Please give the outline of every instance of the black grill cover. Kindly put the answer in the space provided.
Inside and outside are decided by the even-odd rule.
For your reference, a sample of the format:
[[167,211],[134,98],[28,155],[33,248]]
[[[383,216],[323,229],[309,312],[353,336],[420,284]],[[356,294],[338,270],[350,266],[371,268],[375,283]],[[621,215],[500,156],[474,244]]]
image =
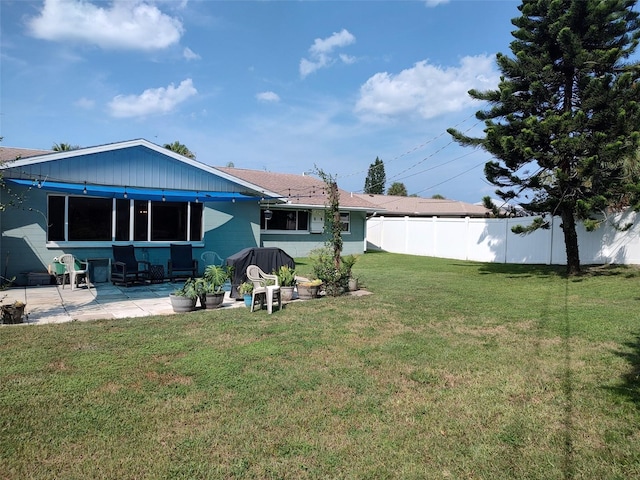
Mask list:
[[237,287],[247,280],[246,274],[246,270],[249,265],[256,265],[261,268],[264,272],[270,274],[278,269],[283,265],[287,265],[294,270],[295,264],[294,259],[280,248],[265,247],[261,248],[257,247],[246,248],[232,255],[226,259],[226,265],[233,267],[233,273],[231,281],[232,285],[231,296],[234,298],[241,298]]

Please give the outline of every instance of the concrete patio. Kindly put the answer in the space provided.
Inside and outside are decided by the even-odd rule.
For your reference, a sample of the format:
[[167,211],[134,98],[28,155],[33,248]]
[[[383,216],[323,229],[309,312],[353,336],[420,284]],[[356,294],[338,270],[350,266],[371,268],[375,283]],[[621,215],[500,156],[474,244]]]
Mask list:
[[[72,290],[68,284],[63,288],[59,285],[19,287],[11,288],[0,292],[0,303],[6,305],[18,301],[25,302],[24,324],[40,324],[103,319],[111,319],[173,314],[169,296],[182,283],[164,283],[132,286],[128,287],[115,286],[110,283],[97,283],[89,289],[84,285]],[[220,308],[244,307],[244,302],[230,298],[226,291],[224,302]]]

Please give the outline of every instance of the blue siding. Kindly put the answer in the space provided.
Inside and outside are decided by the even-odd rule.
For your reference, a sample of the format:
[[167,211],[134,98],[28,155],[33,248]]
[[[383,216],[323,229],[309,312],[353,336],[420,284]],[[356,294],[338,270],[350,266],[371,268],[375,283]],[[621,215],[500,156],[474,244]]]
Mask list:
[[[111,242],[61,245],[60,247],[47,246],[47,201],[46,180],[55,181],[163,189],[179,189],[246,193],[246,187],[144,146],[132,146],[124,148],[25,165],[2,170],[6,178],[39,179],[43,181],[43,188],[12,186],[13,192],[24,195],[23,203],[0,213],[0,226],[2,235],[0,241],[0,275],[16,278],[19,283],[26,283],[26,272],[46,272],[54,257],[70,252],[80,259],[93,258],[112,258]],[[257,198],[255,202],[216,202],[204,204],[204,242],[194,243],[194,258],[199,260],[203,251],[212,250],[225,258],[245,248],[260,246],[281,248],[294,257],[306,257],[311,250],[323,246],[329,237],[323,234],[260,234],[260,208]],[[365,212],[351,212],[351,231],[343,236],[345,254],[363,254],[366,228]],[[141,242],[136,244],[138,257],[166,267],[169,256],[169,242],[159,243]],[[0,191],[0,199],[4,204],[11,200],[6,191]]]
[[[24,206],[7,208],[1,215],[2,240],[0,246],[2,269],[0,274],[9,278],[15,277],[18,284],[26,284],[27,272],[46,272],[54,257],[70,252],[80,259],[95,258],[112,258],[111,242],[98,242],[95,246],[69,247],[55,248],[46,246],[46,234],[47,191],[35,188],[14,187],[11,191],[24,195]],[[204,269],[199,257],[206,250],[216,251],[223,259],[244,248],[259,246],[260,235],[259,226],[260,206],[255,202],[215,202],[205,204],[204,215],[204,242],[193,246],[194,257],[200,261],[200,273]],[[136,243],[136,253],[138,258],[148,260],[153,264],[167,265],[169,254],[168,242],[156,244],[148,242]],[[3,203],[8,201],[7,193],[3,191],[0,198]]]
[[[276,234],[262,233],[262,239],[261,246],[268,247],[277,247],[282,249],[294,258],[305,257],[314,249],[324,246],[329,237],[327,234],[302,234],[298,233],[290,234]],[[366,229],[366,216],[364,212],[351,212],[351,219],[350,232],[343,234],[343,254],[360,254],[364,253],[364,237]]]
[[46,180],[80,183],[86,182],[90,184],[144,187],[148,188],[197,190],[227,192],[244,192],[247,188],[213,174],[155,151],[143,146],[137,146],[128,148],[84,155],[57,160],[52,160],[14,168],[7,168],[3,175],[8,178],[33,179],[42,179],[46,186]]

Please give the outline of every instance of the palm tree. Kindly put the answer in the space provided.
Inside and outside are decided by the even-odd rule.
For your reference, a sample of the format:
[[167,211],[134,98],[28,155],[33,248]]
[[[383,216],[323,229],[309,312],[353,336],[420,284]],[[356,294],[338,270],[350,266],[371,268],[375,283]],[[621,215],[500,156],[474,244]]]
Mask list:
[[164,147],[165,148],[191,159],[195,159],[196,157],[194,153],[189,150],[186,146],[178,141],[176,141],[171,144],[165,144]]
[[57,144],[59,143],[54,143],[53,147],[52,145],[52,150],[58,152],[64,151],[68,151],[80,149],[80,146],[76,145],[72,145],[68,143],[63,143]]

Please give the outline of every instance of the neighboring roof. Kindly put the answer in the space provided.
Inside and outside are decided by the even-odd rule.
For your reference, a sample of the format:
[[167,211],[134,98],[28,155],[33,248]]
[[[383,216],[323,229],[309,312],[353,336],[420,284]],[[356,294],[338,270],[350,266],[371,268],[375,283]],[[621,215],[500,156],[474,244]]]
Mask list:
[[4,162],[18,160],[24,158],[32,157],[50,153],[53,151],[47,150],[25,149],[24,148],[8,147],[0,146],[0,162]]
[[[318,178],[307,175],[280,173],[266,171],[243,169],[231,167],[216,167],[216,169],[261,187],[267,190],[277,193],[290,205],[312,207],[324,206],[328,204],[328,197],[325,183]],[[372,212],[379,208],[362,196],[339,189],[340,199],[340,208],[363,210]]]
[[366,200],[378,206],[378,208],[385,210],[379,213],[385,216],[424,216],[428,217],[432,216],[447,217],[484,217],[488,215],[489,211],[485,207],[448,199],[436,199],[417,197],[411,197],[368,194],[355,194],[356,196]]

